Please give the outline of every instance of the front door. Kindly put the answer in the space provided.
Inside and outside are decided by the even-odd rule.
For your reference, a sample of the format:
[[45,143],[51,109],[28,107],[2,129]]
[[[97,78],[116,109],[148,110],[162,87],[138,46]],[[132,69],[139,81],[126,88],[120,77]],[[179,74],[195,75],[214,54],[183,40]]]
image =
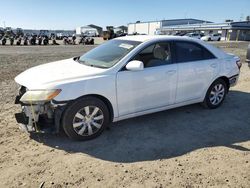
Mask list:
[[119,112],[119,116],[121,116],[143,111],[156,108],[161,107],[168,105],[173,104],[175,101],[177,78],[177,65],[172,63],[172,57],[170,47],[170,43],[156,43],[143,50],[134,57],[134,59],[142,61],[144,64],[144,70],[138,71],[134,71],[124,70],[117,72],[117,99]]

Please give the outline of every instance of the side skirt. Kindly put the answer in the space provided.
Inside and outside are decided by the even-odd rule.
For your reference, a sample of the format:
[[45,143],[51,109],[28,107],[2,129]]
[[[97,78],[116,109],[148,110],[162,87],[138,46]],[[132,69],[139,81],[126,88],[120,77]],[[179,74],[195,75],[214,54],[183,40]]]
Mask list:
[[175,104],[170,105],[157,108],[155,108],[147,110],[134,113],[121,116],[117,117],[114,117],[113,122],[116,122],[122,120],[131,118],[144,115],[153,113],[162,111],[175,108],[188,105],[202,102],[203,100],[203,98],[198,98],[200,99],[191,100]]

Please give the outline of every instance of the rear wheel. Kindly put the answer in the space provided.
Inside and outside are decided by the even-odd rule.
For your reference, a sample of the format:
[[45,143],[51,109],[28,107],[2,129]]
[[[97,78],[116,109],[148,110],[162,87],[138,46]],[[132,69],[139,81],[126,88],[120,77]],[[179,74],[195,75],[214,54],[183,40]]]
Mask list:
[[77,100],[68,107],[65,111],[62,120],[63,128],[66,134],[71,138],[75,140],[89,140],[95,138],[100,135],[108,124],[109,122],[109,112],[107,107],[104,102],[103,103],[100,99],[93,97],[88,97]]
[[227,87],[225,81],[221,79],[219,79],[214,82],[213,83],[209,88],[206,94],[206,96],[203,103],[205,107],[212,109],[214,109],[220,106],[223,102],[225,98],[227,91]]
[[222,39],[220,38],[219,37],[217,41],[220,41]]

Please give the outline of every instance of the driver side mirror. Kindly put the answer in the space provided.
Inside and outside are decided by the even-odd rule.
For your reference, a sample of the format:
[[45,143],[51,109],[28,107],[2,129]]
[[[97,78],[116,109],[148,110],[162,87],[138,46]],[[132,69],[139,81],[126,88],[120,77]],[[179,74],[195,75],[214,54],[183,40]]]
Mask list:
[[126,66],[126,69],[132,71],[140,71],[144,69],[144,65],[142,61],[134,60],[130,61]]

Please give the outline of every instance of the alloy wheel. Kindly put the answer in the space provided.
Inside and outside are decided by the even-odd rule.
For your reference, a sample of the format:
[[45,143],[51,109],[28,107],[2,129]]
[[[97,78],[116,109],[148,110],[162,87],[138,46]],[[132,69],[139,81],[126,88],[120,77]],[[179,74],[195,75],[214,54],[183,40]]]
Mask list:
[[104,115],[101,109],[95,106],[86,106],[78,111],[75,115],[73,119],[73,128],[76,133],[81,136],[89,136],[94,134],[102,127],[104,120]]
[[225,94],[225,89],[223,85],[224,84],[218,83],[220,84],[216,84],[213,88],[210,93],[209,99],[210,101],[213,105],[217,105],[221,102],[222,102],[223,99]]

